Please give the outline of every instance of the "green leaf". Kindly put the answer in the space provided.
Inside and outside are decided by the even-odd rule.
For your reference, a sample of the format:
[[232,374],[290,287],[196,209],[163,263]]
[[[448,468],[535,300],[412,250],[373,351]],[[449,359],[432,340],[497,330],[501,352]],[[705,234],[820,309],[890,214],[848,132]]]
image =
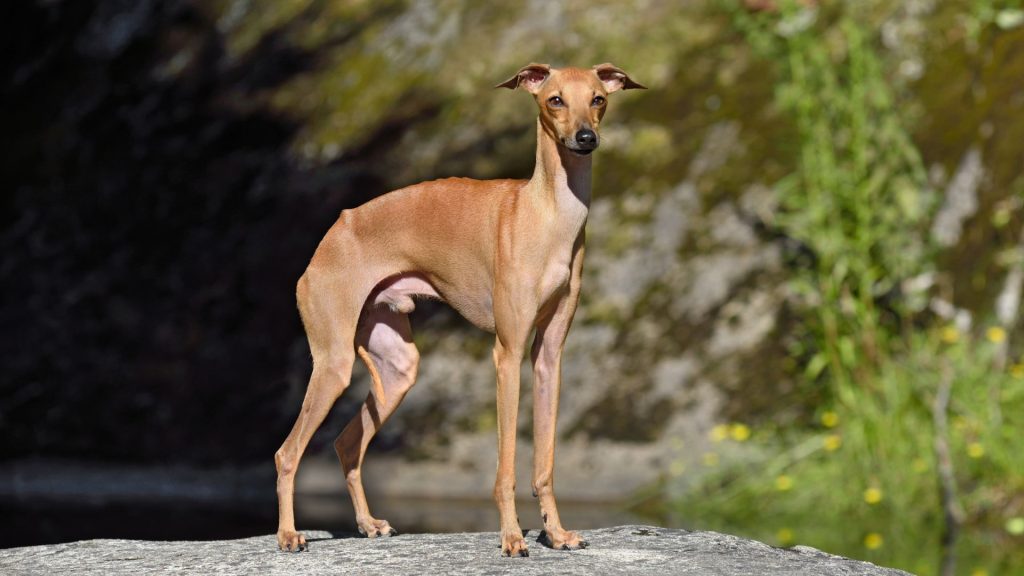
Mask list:
[[816,379],[822,372],[827,365],[828,361],[824,353],[819,352],[811,359],[806,368],[805,373],[809,379]]
[[838,339],[838,346],[841,359],[846,366],[851,367],[856,363],[856,354],[854,345],[852,339],[848,336],[843,336]]

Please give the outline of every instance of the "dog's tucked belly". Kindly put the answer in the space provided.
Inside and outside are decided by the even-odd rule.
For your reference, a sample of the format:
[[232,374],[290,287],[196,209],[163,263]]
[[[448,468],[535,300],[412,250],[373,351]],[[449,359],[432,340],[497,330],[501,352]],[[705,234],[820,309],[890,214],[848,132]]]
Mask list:
[[415,307],[414,298],[438,299],[446,302],[474,325],[488,332],[494,332],[494,324],[492,300],[490,292],[486,290],[458,290],[452,287],[438,289],[424,275],[417,273],[404,273],[384,280],[370,296],[374,305],[387,305],[394,311],[407,314],[412,312]]

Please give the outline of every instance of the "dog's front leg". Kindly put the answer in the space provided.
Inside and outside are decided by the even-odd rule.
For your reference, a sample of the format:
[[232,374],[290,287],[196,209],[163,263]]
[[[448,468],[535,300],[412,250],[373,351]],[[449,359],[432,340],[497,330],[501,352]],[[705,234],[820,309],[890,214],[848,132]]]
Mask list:
[[527,546],[520,527],[515,505],[515,455],[517,422],[520,387],[520,368],[525,342],[519,344],[511,342],[504,344],[499,336],[494,351],[494,357],[497,373],[497,393],[498,457],[497,474],[493,494],[500,513],[502,555],[508,556],[528,556]]
[[498,454],[497,474],[493,494],[500,514],[502,554],[506,556],[528,556],[527,546],[520,527],[515,504],[515,461],[517,422],[520,392],[520,370],[528,337],[536,319],[537,308],[532,299],[524,297],[532,292],[519,283],[511,284],[506,278],[499,280],[495,295],[496,344],[494,350],[494,358],[497,375],[497,408]]
[[568,290],[554,305],[549,313],[541,316],[532,350],[534,377],[534,469],[532,486],[534,495],[539,498],[544,530],[540,541],[549,547],[568,550],[584,548],[588,545],[577,533],[563,529],[556,505],[553,480],[556,425],[561,379],[561,357],[565,341],[578,302],[583,256],[583,246],[581,237],[574,256]]

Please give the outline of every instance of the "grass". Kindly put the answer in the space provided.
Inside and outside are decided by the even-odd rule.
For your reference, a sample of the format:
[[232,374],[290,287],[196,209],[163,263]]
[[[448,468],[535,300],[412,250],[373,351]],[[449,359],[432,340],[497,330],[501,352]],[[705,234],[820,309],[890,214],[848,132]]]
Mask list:
[[[783,546],[802,544],[927,575],[938,573],[942,553],[941,538],[944,526],[934,445],[937,432],[932,408],[940,380],[952,377],[948,439],[957,488],[957,499],[965,512],[963,529],[956,545],[958,565],[968,573],[983,570],[990,574],[1024,573],[1024,558],[1019,553],[1024,525],[1024,468],[1019,457],[1024,449],[1024,440],[1016,433],[1024,424],[1024,364],[1013,364],[1005,374],[991,371],[998,331],[976,336],[944,328],[916,335],[911,354],[883,365],[877,378],[849,388],[833,405],[820,411],[815,423],[797,431],[765,428],[751,431],[749,438],[712,430],[712,440],[722,445],[722,454],[730,453],[728,443],[747,442],[758,445],[745,453],[765,454],[760,460],[725,462],[676,501],[676,513],[687,522],[708,528],[737,532]],[[991,384],[1001,389],[1001,421],[997,425],[986,390]]]

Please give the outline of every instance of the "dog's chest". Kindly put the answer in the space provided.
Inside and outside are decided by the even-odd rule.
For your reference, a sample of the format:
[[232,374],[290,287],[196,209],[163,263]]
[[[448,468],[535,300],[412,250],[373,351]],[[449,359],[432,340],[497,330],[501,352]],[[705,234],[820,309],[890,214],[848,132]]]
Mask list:
[[539,294],[541,302],[546,302],[553,296],[565,290],[568,286],[571,274],[572,254],[571,247],[553,253],[544,266],[539,283]]
[[540,302],[546,302],[551,298],[567,289],[570,280],[575,244],[586,222],[587,212],[585,205],[574,202],[567,207],[562,207],[554,224],[551,236],[552,240],[546,251],[548,255],[541,269],[539,288]]

